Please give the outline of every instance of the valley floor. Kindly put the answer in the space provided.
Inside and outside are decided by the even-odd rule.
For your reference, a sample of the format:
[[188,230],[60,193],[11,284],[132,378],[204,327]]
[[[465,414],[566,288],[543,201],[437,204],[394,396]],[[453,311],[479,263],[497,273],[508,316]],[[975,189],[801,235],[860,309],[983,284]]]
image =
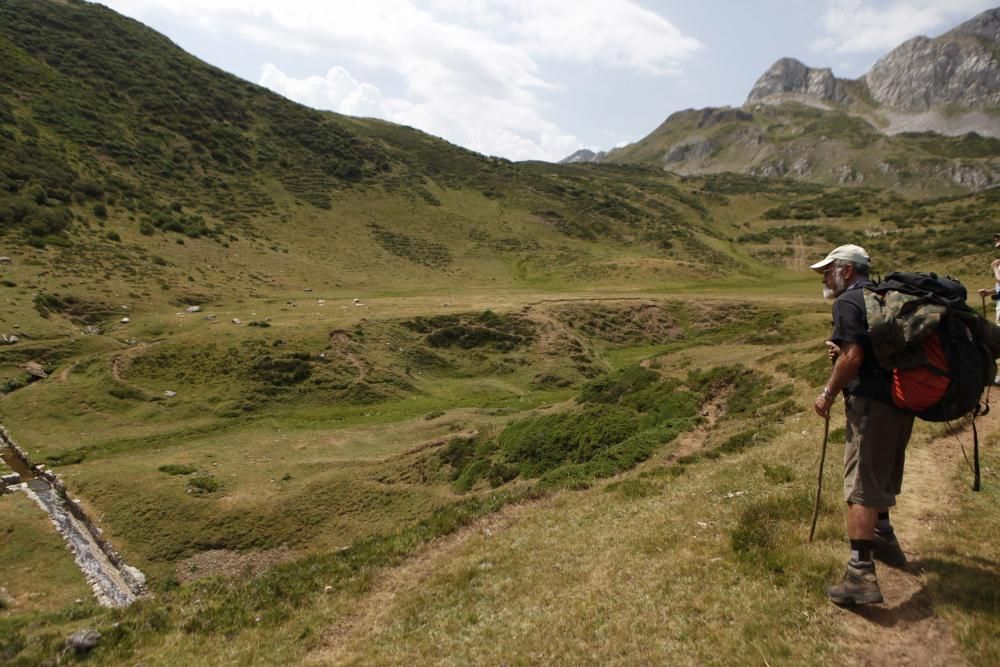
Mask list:
[[[0,661],[32,665],[57,655],[111,665],[362,664],[994,665],[1000,661],[999,475],[1000,414],[978,419],[983,452],[983,491],[973,494],[959,439],[969,450],[972,434],[919,423],[909,451],[905,489],[893,518],[911,564],[902,570],[879,567],[886,604],[848,610],[829,604],[824,589],[840,577],[846,553],[840,485],[843,408],[835,408],[816,540],[807,543],[823,424],[806,406],[829,366],[820,352],[830,313],[815,298],[749,295],[738,303],[719,297],[580,298],[485,307],[372,302],[366,316],[344,311],[352,321],[311,323],[313,314],[277,315],[273,327],[216,330],[211,323],[181,317],[172,338],[123,347],[109,339],[64,359],[49,379],[7,395],[0,408],[32,455],[50,461],[128,560],[149,575],[152,595],[123,610],[104,610],[86,598],[86,585],[20,493],[0,498],[10,539],[1,542]],[[639,431],[625,441],[569,466],[568,451],[546,471],[533,459],[517,460],[509,442],[545,425],[550,440],[592,436],[587,425],[613,430],[623,424]],[[104,636],[90,657],[64,654],[65,637],[91,627]],[[300,371],[311,379],[295,384],[286,374]]]

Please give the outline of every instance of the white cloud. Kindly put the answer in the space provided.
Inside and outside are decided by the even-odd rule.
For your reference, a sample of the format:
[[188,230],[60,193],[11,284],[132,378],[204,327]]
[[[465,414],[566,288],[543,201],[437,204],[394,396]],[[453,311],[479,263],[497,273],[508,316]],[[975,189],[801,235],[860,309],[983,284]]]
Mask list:
[[527,0],[522,4],[525,11],[522,20],[516,25],[524,46],[530,52],[567,61],[635,70],[658,75],[679,73],[681,64],[703,48],[700,42],[683,34],[666,19],[627,0],[577,0],[569,11],[561,0]]
[[[558,159],[578,149],[580,142],[552,121],[545,97],[560,94],[561,86],[545,76],[543,65],[549,61],[604,68],[626,69],[649,75],[673,75],[702,45],[696,40],[684,35],[665,19],[630,0],[577,0],[570,6],[559,0],[370,0],[348,3],[323,0],[145,0],[104,0],[112,7],[141,17],[145,11],[169,12],[212,27],[221,39],[233,34],[290,53],[307,54],[312,62],[325,57],[332,67],[325,73],[295,79],[272,64],[263,63],[259,83],[307,105],[352,114],[371,115],[409,124],[469,148],[514,159]],[[393,99],[387,99],[377,78],[386,74],[404,83]],[[348,71],[366,71],[367,82],[356,81]]]
[[287,75],[274,65],[269,63],[262,67],[259,83],[264,86],[300,103],[319,109],[323,109],[356,116],[391,117],[392,111],[379,89],[371,84],[358,82],[342,67],[338,66],[330,69],[325,76],[310,76],[303,79],[296,79]]
[[827,6],[821,20],[826,34],[813,45],[818,50],[841,54],[888,51],[910,38],[950,28],[993,5],[993,0],[894,0],[889,2],[874,0],[827,0]]

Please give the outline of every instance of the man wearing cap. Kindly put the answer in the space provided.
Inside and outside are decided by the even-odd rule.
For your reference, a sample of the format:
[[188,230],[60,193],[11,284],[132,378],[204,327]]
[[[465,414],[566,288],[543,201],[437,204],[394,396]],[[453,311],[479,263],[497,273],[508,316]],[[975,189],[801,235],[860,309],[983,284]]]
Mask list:
[[[982,297],[990,296],[996,302],[995,315],[995,321],[1000,325],[1000,259],[994,259],[991,263],[991,269],[995,282],[994,289],[980,289],[978,294]],[[1000,233],[993,235],[993,242],[994,248],[1000,248]]]
[[[984,308],[983,314],[985,318],[985,300],[987,296],[991,297],[995,302],[995,322],[1000,325],[1000,258],[991,261],[991,269],[995,283],[992,289],[987,288],[978,290],[979,295],[983,298]],[[993,233],[993,247],[1000,250],[1000,233]],[[1000,385],[1000,374],[994,380],[994,385]]]
[[850,244],[836,248],[821,261],[809,267],[823,275],[824,298],[833,298],[833,330],[826,350],[833,363],[833,370],[814,406],[816,414],[828,419],[837,395],[843,393],[847,420],[844,462],[844,493],[847,504],[847,530],[850,541],[851,556],[842,582],[828,589],[829,598],[838,605],[883,602],[875,572],[874,558],[895,566],[903,566],[906,560],[892,529],[888,512],[901,488],[905,450],[912,430],[913,414],[896,408],[891,397],[891,374],[876,363],[870,340],[863,294],[869,284],[870,258],[862,247]]

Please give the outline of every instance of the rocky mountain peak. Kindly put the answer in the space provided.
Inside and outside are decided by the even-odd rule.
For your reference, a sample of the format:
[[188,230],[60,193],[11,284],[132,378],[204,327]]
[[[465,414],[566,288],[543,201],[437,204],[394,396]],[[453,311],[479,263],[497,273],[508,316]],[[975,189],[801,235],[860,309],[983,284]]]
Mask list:
[[833,76],[830,68],[811,68],[794,58],[781,58],[772,65],[757,81],[751,90],[745,103],[750,104],[761,101],[773,96],[789,94],[801,94],[827,101],[846,104],[849,100],[842,81]]
[[863,77],[875,102],[904,112],[917,113],[926,111],[938,105],[955,104],[970,108],[980,108],[1000,105],[1000,58],[996,48],[1000,30],[1000,9],[991,9],[979,15],[937,38],[916,37],[905,42],[876,62],[870,71]]
[[589,149],[580,149],[569,156],[559,161],[562,164],[568,164],[598,162],[606,155],[606,151],[595,152]]
[[960,33],[973,34],[993,42],[1000,42],[1000,7],[987,10],[973,18],[959,25],[947,34]]

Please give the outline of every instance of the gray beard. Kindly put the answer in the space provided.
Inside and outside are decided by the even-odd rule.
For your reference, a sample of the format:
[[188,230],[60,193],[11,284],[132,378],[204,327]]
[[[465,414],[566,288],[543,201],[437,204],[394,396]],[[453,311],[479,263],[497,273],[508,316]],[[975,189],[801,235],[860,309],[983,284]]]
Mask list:
[[823,299],[830,300],[837,298],[846,291],[846,285],[843,279],[839,275],[835,275],[833,280],[834,284],[832,288],[824,286],[823,291]]

